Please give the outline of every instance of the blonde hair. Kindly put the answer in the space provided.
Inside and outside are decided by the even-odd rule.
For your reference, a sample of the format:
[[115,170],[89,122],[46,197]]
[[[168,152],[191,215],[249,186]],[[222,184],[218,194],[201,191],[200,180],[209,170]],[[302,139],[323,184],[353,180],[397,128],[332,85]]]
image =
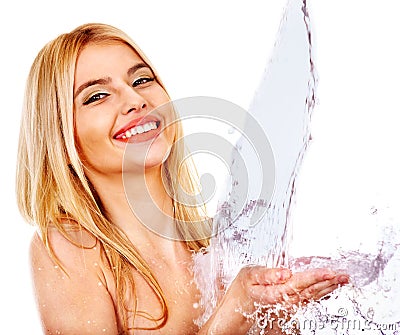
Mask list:
[[[80,51],[89,43],[96,43],[116,41],[126,44],[133,48],[154,73],[157,81],[164,87],[147,58],[140,49],[126,34],[112,26],[101,24],[85,24],[68,33],[61,35],[46,45],[38,54],[31,68],[27,82],[19,142],[16,186],[18,206],[22,215],[28,222],[37,225],[43,241],[49,253],[56,262],[60,263],[54,254],[49,238],[49,226],[54,227],[73,242],[67,231],[71,226],[89,232],[101,243],[115,280],[117,291],[117,311],[121,318],[124,331],[131,330],[129,312],[134,316],[141,315],[156,323],[153,329],[159,329],[166,323],[168,316],[166,299],[157,280],[140,253],[117,227],[110,222],[102,211],[102,205],[93,187],[85,175],[82,163],[77,151],[74,133],[73,91],[75,66]],[[195,206],[186,206],[179,199],[180,195],[174,190],[179,190],[178,183],[187,191],[195,193],[198,185],[185,156],[181,141],[177,142],[181,143],[174,147],[162,168],[163,178],[174,197],[173,203],[179,230],[189,249],[197,251],[208,245],[209,224],[205,218],[203,209]],[[132,266],[140,273],[156,295],[163,311],[160,317],[150,316],[144,312],[136,310],[135,290],[132,271]],[[176,139],[184,136],[179,122],[176,126]],[[126,306],[126,293],[131,294],[133,307]],[[184,222],[202,222],[205,224],[189,225]]]

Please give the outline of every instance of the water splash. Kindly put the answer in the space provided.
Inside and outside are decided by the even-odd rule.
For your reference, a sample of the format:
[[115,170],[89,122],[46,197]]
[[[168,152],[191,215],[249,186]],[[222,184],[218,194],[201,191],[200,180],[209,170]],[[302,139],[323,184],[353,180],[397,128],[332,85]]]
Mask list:
[[[295,184],[300,165],[310,140],[309,124],[315,101],[316,75],[312,55],[311,34],[306,2],[289,1],[282,20],[277,40],[270,63],[250,107],[250,112],[262,125],[268,137],[275,155],[275,189],[272,199],[258,198],[259,183],[265,176],[254,168],[257,163],[257,158],[254,154],[252,145],[244,137],[240,138],[236,146],[238,150],[233,153],[231,168],[232,180],[231,190],[221,203],[214,219],[215,230],[220,232],[211,242],[211,247],[207,254],[197,257],[196,278],[203,292],[203,301],[206,311],[203,321],[208,318],[219,297],[219,287],[212,283],[219,282],[226,288],[242,266],[249,264],[262,264],[271,267],[288,266],[287,248],[290,237],[290,212],[295,192]],[[247,165],[252,169],[247,187],[249,200],[243,209],[234,208],[239,193],[242,182],[235,177],[241,174],[235,163],[237,159],[236,155],[245,156]],[[262,212],[266,212],[262,220],[254,220]],[[245,133],[251,133],[253,129],[245,129]]]
[[[285,11],[272,57],[258,90],[250,107],[250,112],[262,125],[268,135],[276,159],[276,185],[272,199],[257,198],[258,184],[263,173],[253,172],[247,186],[249,200],[243,209],[234,208],[241,181],[234,177],[240,174],[235,165],[236,155],[250,155],[246,160],[251,168],[256,160],[248,153],[252,151],[251,143],[242,138],[238,141],[232,160],[232,184],[226,198],[221,201],[217,214],[214,218],[214,227],[218,234],[212,239],[208,253],[195,256],[195,279],[202,293],[201,305],[206,309],[203,317],[196,322],[200,325],[208,319],[222,294],[242,267],[249,264],[260,264],[270,267],[289,266],[294,272],[311,268],[328,267],[351,274],[351,285],[341,288],[330,295],[329,299],[311,303],[305,308],[295,310],[282,326],[287,333],[316,334],[400,334],[400,312],[394,306],[393,297],[400,297],[400,288],[395,275],[400,265],[399,243],[400,231],[400,222],[394,222],[380,216],[381,235],[376,236],[376,250],[370,253],[359,250],[338,250],[335,256],[290,258],[289,247],[291,239],[291,215],[296,192],[296,180],[305,154],[311,140],[310,122],[316,99],[317,74],[314,65],[312,35],[306,1],[290,0]],[[280,306],[258,306],[256,312],[248,317],[254,318],[256,327],[251,331],[265,333],[270,325],[271,313],[281,312]],[[266,213],[261,220],[253,221],[261,211]],[[370,215],[376,215],[377,208]]]

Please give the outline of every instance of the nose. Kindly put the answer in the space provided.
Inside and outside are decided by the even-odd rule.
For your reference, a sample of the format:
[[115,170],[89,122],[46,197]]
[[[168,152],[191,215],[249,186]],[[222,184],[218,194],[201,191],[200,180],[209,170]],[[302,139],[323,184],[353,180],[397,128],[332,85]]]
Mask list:
[[146,103],[141,103],[143,104],[136,104],[128,109],[125,113],[123,110],[123,114],[127,114],[133,112],[138,112],[146,108],[147,107]]
[[146,100],[142,95],[135,91],[133,87],[129,86],[123,90],[122,97],[121,97],[123,101],[121,112],[124,115],[128,114],[132,112],[138,113],[147,108],[147,104]]

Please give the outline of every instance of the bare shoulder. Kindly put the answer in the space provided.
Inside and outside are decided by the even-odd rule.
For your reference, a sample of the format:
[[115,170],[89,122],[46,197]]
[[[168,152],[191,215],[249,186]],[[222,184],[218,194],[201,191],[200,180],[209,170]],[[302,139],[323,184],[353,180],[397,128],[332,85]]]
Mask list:
[[95,238],[86,232],[78,231],[67,237],[53,228],[49,233],[49,244],[58,262],[50,255],[49,251],[38,234],[35,234],[31,241],[30,254],[33,280],[37,302],[43,325],[46,334],[117,334],[117,325],[113,302],[107,288],[100,264],[101,260],[101,252],[99,243]]
[[[53,268],[57,269],[60,265],[70,272],[80,272],[84,271],[86,273],[91,270],[91,263],[94,262],[100,258],[100,250],[97,239],[87,232],[82,230],[80,231],[72,231],[66,236],[55,229],[50,229],[48,235],[49,248],[53,251],[53,254],[56,258],[54,259],[50,256],[49,250],[45,245],[38,233],[34,235],[31,242],[30,248],[32,264],[40,262],[43,267],[33,268],[33,270],[48,270]],[[55,259],[57,259],[59,263],[55,262]]]

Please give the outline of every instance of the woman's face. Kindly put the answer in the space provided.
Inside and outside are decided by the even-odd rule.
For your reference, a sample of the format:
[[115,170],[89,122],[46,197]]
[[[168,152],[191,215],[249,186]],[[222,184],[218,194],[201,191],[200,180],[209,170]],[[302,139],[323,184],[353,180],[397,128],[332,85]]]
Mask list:
[[163,88],[156,80],[152,71],[132,48],[122,43],[113,42],[101,44],[88,44],[81,52],[77,60],[74,85],[75,134],[81,159],[90,172],[106,174],[115,173],[121,173],[123,156],[128,142],[129,144],[129,169],[136,171],[143,171],[143,165],[147,168],[160,165],[168,153],[173,141],[174,133],[173,127],[169,127],[165,132],[160,130],[173,120],[173,111],[169,108],[153,110],[157,107],[168,102],[169,98]]

